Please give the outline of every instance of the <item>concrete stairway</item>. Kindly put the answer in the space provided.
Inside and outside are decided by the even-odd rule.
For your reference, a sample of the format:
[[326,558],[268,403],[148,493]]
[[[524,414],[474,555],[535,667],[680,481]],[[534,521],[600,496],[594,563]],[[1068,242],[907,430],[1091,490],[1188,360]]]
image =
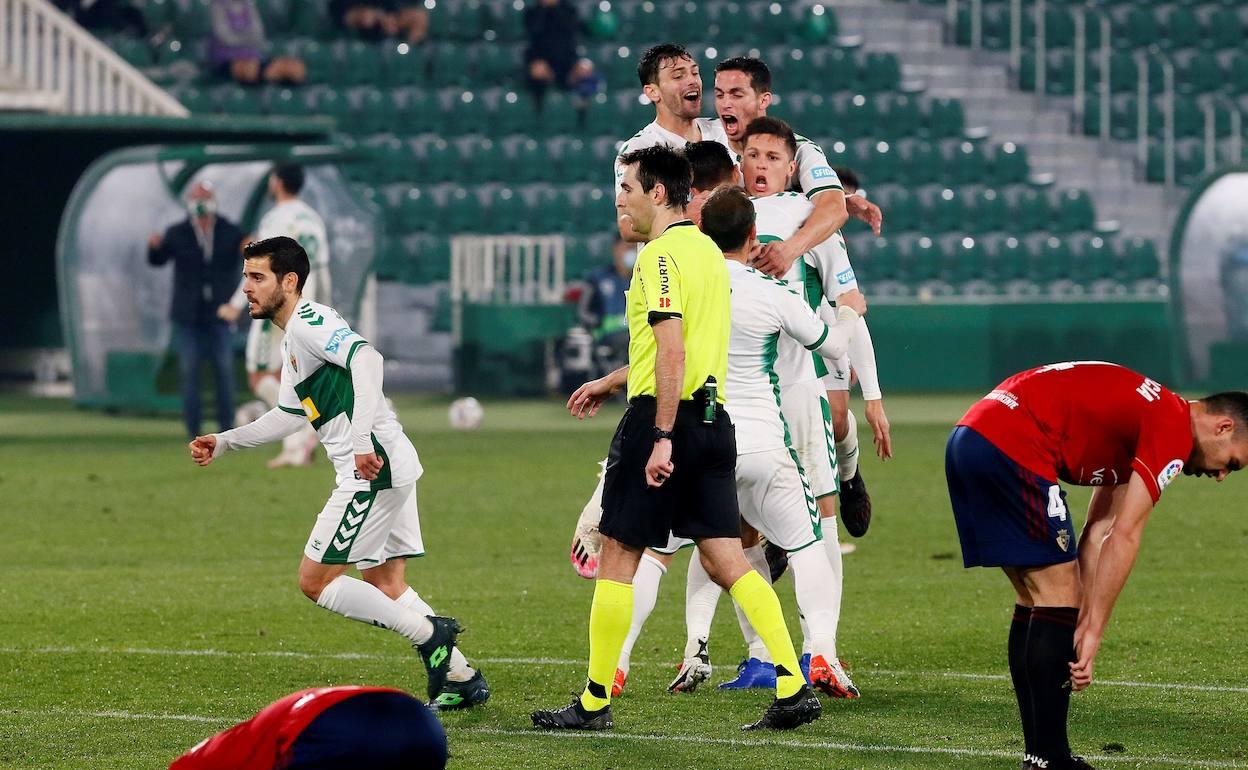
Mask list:
[[903,81],[925,87],[924,93],[933,96],[959,98],[964,106],[968,127],[985,128],[994,142],[1013,142],[1026,148],[1033,173],[1051,175],[1057,189],[1080,188],[1089,191],[1095,201],[1098,219],[1118,222],[1124,235],[1151,238],[1162,248],[1170,231],[1178,205],[1177,199],[1168,199],[1162,186],[1140,182],[1132,147],[1115,142],[1103,147],[1099,141],[1072,133],[1073,99],[1038,98],[1011,87],[1007,54],[973,51],[944,43],[944,9],[931,6],[873,0],[829,0],[836,11],[842,35],[860,37],[867,50],[895,53],[903,67]]

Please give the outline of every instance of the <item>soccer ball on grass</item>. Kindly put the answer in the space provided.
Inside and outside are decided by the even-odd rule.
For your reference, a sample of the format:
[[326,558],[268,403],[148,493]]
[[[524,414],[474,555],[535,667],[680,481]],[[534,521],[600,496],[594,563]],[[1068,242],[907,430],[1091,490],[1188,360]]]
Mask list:
[[484,415],[483,407],[477,399],[470,397],[458,398],[451,403],[448,412],[449,425],[456,430],[474,430],[481,425]]

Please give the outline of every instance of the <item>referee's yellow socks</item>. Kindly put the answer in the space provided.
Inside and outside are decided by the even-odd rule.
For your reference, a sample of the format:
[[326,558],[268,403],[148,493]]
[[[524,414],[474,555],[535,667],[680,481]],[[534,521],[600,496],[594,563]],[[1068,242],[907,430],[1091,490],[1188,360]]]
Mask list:
[[610,704],[610,692],[622,647],[631,625],[634,596],[632,585],[599,578],[596,582],[590,617],[590,638],[589,681],[581,697],[581,706],[590,711],[595,711]]
[[778,698],[786,698],[796,693],[804,683],[797,658],[778,598],[773,589],[756,570],[750,570],[732,585],[730,593],[766,646],[776,665],[777,680],[776,689]]

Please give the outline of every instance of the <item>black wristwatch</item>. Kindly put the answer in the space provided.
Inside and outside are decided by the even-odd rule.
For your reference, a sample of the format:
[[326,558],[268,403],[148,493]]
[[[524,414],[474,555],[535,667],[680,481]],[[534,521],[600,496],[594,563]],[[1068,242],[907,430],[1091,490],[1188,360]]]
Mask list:
[[664,430],[656,426],[654,429],[654,441],[657,442],[664,439],[671,440],[674,438],[674,432]]

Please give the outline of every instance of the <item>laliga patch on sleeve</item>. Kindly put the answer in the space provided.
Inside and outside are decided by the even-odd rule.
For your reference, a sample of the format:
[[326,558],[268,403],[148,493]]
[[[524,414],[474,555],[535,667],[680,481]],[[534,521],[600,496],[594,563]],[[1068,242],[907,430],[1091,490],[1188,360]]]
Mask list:
[[1180,474],[1184,467],[1184,462],[1177,459],[1170,462],[1158,475],[1157,480],[1158,487],[1160,491],[1164,491],[1169,484]]
[[849,268],[836,274],[836,278],[839,285],[844,285],[854,281],[855,277],[854,269]]
[[823,167],[815,168],[812,172],[813,179],[819,180],[817,179],[835,178],[836,174],[831,167]]
[[339,351],[342,342],[355,334],[349,327],[342,327],[333,332],[324,349],[327,353],[335,353]]

